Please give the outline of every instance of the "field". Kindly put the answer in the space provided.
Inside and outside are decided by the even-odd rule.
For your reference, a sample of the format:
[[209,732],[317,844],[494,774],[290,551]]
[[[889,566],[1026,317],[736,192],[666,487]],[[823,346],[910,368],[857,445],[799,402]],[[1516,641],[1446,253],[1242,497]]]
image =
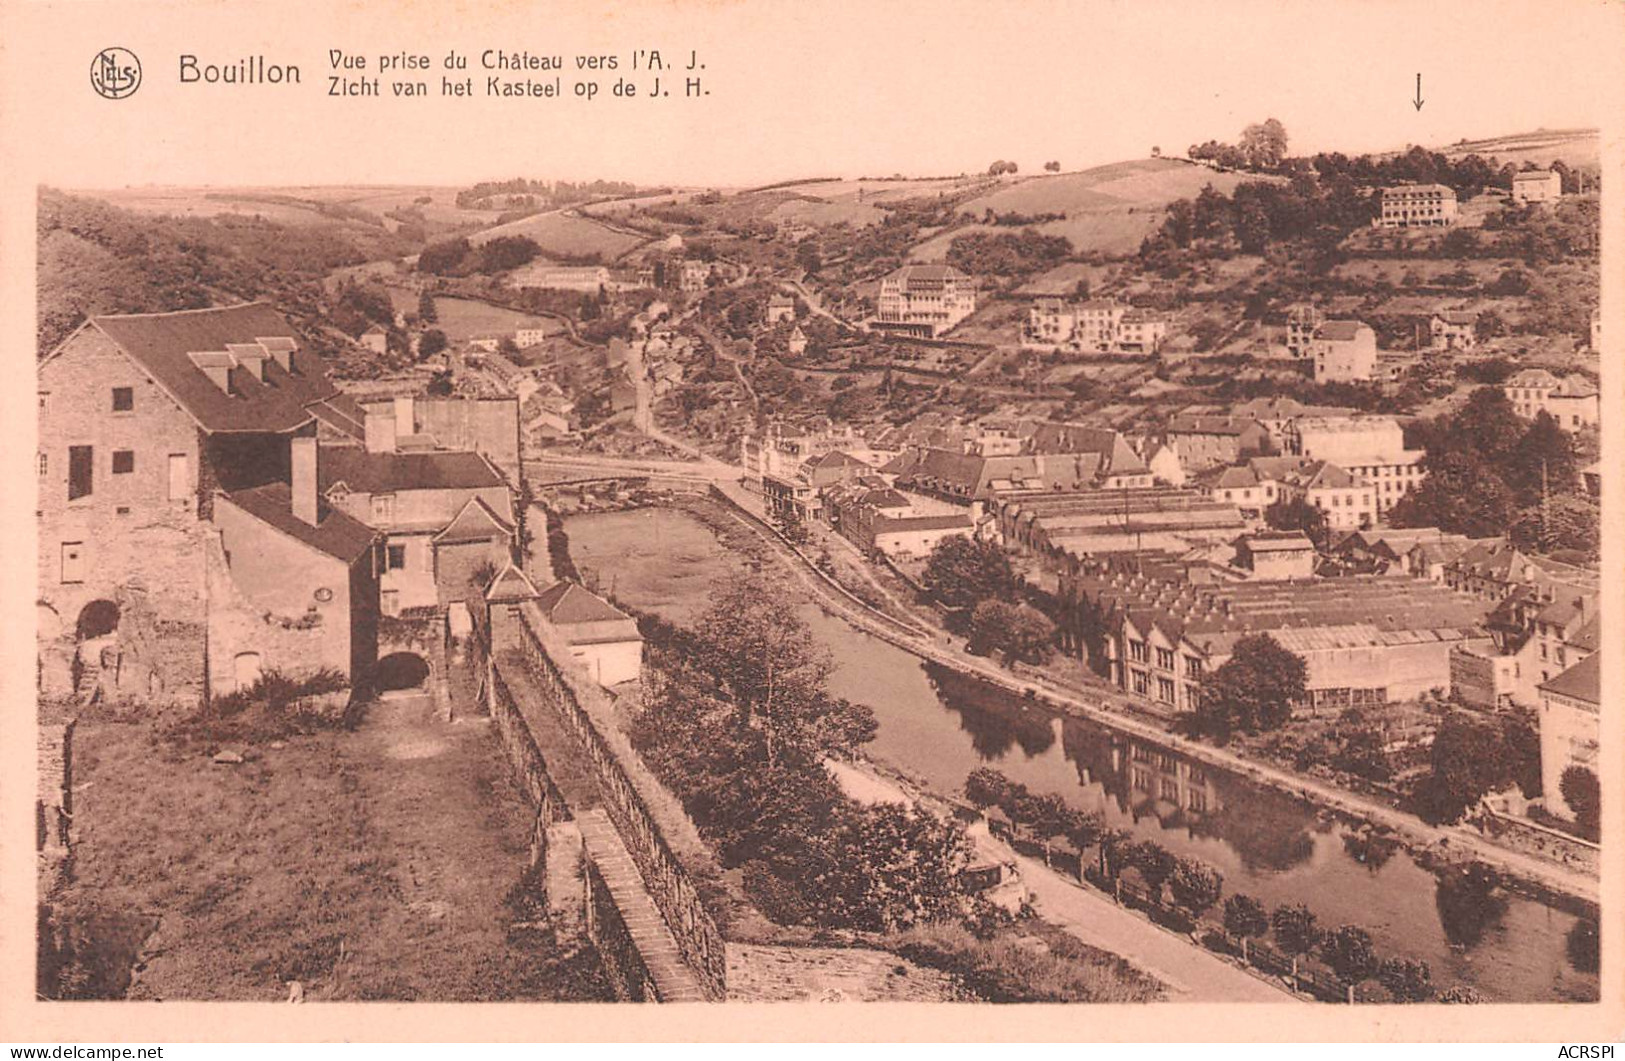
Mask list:
[[1600,141],[1597,129],[1575,130],[1537,130],[1533,132],[1471,141],[1465,140],[1436,149],[1453,158],[1474,154],[1497,157],[1503,165],[1510,162],[1520,166],[1529,161],[1543,168],[1560,159],[1571,167],[1598,168],[1600,160]]
[[523,236],[534,240],[546,255],[569,257],[584,257],[596,255],[606,263],[616,260],[646,241],[645,237],[618,231],[591,218],[564,212],[549,212],[531,216],[487,229],[469,238],[476,245],[498,236]]
[[[438,322],[433,326],[444,332],[453,343],[484,335],[510,333],[521,327],[563,328],[557,323],[481,302],[442,296],[435,299]],[[414,313],[418,310],[418,295],[414,292],[398,288],[390,288],[391,299],[398,311]]]
[[[1255,174],[1223,173],[1193,164],[1163,159],[1146,159],[1108,165],[1075,173],[1032,177],[1016,181],[967,202],[962,211],[978,216],[985,212],[1030,214],[1065,213],[1067,219],[1035,225],[1038,232],[1068,237],[1076,250],[1118,255],[1136,252],[1143,238],[1161,224],[1167,204],[1181,198],[1193,198],[1208,184],[1227,194],[1243,181],[1272,179]],[[917,260],[941,261],[953,237],[975,230],[1012,231],[980,225],[943,233],[916,246],[910,255]]]
[[[466,210],[455,204],[457,189],[431,186],[298,186],[251,188],[224,188],[165,186],[148,186],[87,192],[125,209],[142,214],[205,217],[221,215],[257,216],[283,224],[331,224],[336,217],[323,211],[323,206],[357,210],[393,228],[396,222],[383,217],[389,211],[417,206],[427,221],[448,226],[477,226],[493,224],[497,212]],[[428,196],[430,203],[419,204],[415,201]]]
[[[198,728],[165,731],[156,724],[82,721],[76,739],[76,876],[60,906],[70,924],[96,926],[120,917],[136,921],[123,946],[144,951],[140,976],[132,985],[116,974],[104,979],[111,992],[138,999],[283,1001],[296,980],[310,1001],[543,999],[582,1000],[603,997],[602,980],[589,951],[560,963],[550,933],[537,930],[536,913],[515,889],[526,865],[531,813],[510,780],[507,765],[487,724],[473,719],[452,727],[434,720],[426,703],[404,699],[376,705],[358,730],[326,729],[303,733],[257,732],[250,743],[224,742]],[[234,766],[210,761],[217,742],[242,751],[247,761]]]

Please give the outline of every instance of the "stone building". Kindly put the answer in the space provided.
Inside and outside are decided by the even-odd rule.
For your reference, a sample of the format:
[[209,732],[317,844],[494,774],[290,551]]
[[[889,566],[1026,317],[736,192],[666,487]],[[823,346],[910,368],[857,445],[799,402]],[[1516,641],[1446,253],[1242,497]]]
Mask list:
[[199,703],[209,696],[210,565],[220,563],[219,531],[214,522],[215,496],[289,480],[291,440],[316,436],[319,422],[330,432],[354,431],[363,418],[358,406],[334,386],[321,359],[304,347],[286,321],[268,305],[256,303],[218,309],[92,318],[37,364],[39,414],[37,526],[40,681],[42,696],[96,695],[139,697],[157,703]]
[[900,268],[882,278],[874,327],[933,339],[950,330],[974,312],[976,307],[975,280],[951,266],[940,264],[910,264]]
[[1322,323],[1316,330],[1309,347],[1315,382],[1349,382],[1371,380],[1377,363],[1376,332],[1363,322],[1348,320],[1333,320]]

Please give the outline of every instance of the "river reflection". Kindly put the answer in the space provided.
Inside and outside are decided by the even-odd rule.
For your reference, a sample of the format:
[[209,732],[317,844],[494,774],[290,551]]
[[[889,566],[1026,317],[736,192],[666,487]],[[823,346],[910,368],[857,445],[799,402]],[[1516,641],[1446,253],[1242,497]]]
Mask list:
[[[1598,998],[1594,924],[1556,907],[1521,897],[1461,873],[1438,878],[1394,843],[1322,816],[1313,806],[1100,724],[1057,715],[1042,705],[921,660],[807,604],[800,611],[815,636],[831,649],[837,666],[830,681],[832,693],[872,707],[881,727],[868,752],[945,792],[958,792],[971,769],[991,765],[1038,793],[1056,793],[1078,808],[1101,813],[1109,824],[1211,864],[1223,874],[1225,894],[1248,893],[1270,907],[1306,902],[1325,926],[1356,924],[1370,932],[1381,954],[1428,960],[1438,987],[1470,983],[1493,1001],[1584,1001]],[[685,622],[704,607],[708,581],[699,571],[736,564],[699,522],[679,512],[647,511],[570,517],[566,523],[575,560],[620,573],[618,596],[630,604]],[[647,550],[653,520],[665,551],[681,550],[683,564],[665,563]]]

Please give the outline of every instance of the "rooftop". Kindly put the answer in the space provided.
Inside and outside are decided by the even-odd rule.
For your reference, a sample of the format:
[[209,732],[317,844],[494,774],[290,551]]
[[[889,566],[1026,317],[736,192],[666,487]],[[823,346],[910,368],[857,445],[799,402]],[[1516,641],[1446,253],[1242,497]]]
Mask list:
[[1578,663],[1568,668],[1549,681],[1541,684],[1538,688],[1550,693],[1600,705],[1600,679],[1601,653],[1594,653]]
[[540,593],[537,603],[546,617],[557,626],[624,620],[631,620],[629,616],[600,597],[576,583],[567,580],[555,583]]
[[324,493],[341,482],[353,493],[393,493],[417,490],[464,489],[504,486],[506,482],[485,458],[474,452],[458,451],[437,451],[402,453],[373,453],[357,447],[323,448],[318,471],[321,489]]
[[291,507],[291,492],[288,484],[278,482],[225,494],[227,498],[245,512],[311,548],[349,564],[364,556],[378,536],[374,530],[342,512],[319,503],[317,525],[308,524],[293,514]]
[[[285,432],[308,423],[314,415],[309,406],[321,400],[336,401],[337,389],[327,376],[327,367],[316,355],[300,347],[288,322],[267,304],[255,302],[234,306],[167,313],[93,316],[84,327],[101,332],[151,376],[153,380],[208,432]],[[224,390],[193,358],[194,353],[212,355],[226,373],[227,385]],[[227,350],[229,346],[254,347],[261,356],[241,358]]]

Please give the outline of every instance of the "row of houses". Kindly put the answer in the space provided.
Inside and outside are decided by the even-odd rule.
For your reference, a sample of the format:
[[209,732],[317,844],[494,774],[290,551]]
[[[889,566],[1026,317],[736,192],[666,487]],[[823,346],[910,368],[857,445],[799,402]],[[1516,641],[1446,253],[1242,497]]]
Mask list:
[[1121,353],[1147,355],[1157,353],[1167,336],[1168,320],[1162,313],[1130,307],[1108,299],[1073,302],[1058,298],[1040,298],[1030,308],[1021,339],[1022,345],[1029,348],[1060,349],[1080,353]]
[[[1459,203],[1455,189],[1436,183],[1413,183],[1387,187],[1381,190],[1379,211],[1372,224],[1378,227],[1439,227],[1453,225],[1459,218]],[[1563,196],[1562,176],[1557,171],[1534,169],[1515,173],[1512,180],[1511,198],[1514,203],[1523,204],[1555,202]]]

